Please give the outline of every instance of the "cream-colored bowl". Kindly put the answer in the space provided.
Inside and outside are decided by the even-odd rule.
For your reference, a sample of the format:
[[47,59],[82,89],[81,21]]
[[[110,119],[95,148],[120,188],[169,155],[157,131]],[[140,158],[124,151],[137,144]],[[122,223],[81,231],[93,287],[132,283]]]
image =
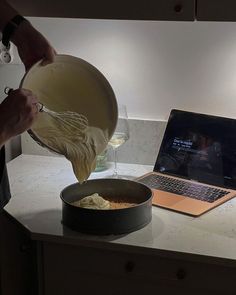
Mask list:
[[[25,75],[21,83],[21,87],[30,90],[37,95],[39,101],[47,108],[53,111],[59,112],[64,111],[73,111],[85,115],[88,119],[90,125],[101,129],[107,132],[109,139],[111,138],[116,126],[118,114],[117,107],[117,102],[112,88],[107,80],[101,72],[91,64],[80,58],[67,55],[57,55],[54,62],[45,66],[41,66],[39,62],[32,67]],[[52,149],[38,139],[40,137],[39,130],[43,127],[47,127],[50,123],[50,118],[42,112],[32,127],[33,137],[38,143],[52,150]]]

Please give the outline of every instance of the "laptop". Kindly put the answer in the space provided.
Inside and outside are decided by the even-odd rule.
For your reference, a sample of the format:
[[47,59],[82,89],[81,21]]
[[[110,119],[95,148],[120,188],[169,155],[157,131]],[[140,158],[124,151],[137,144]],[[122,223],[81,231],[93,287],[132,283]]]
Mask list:
[[236,196],[236,119],[233,119],[210,115],[184,111],[173,109],[170,114],[160,148],[153,171],[138,178],[137,181],[145,184],[153,190],[153,205],[159,206],[165,208],[194,216],[198,216]]

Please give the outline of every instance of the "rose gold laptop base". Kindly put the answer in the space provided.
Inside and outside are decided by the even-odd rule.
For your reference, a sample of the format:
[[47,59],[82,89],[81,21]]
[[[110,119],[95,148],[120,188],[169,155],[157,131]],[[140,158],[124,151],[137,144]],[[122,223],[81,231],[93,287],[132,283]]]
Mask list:
[[[232,198],[236,196],[236,191],[228,189],[201,183],[196,184],[206,185],[207,187],[211,187],[215,188],[222,189],[229,192],[229,193],[213,202],[209,202],[196,199],[190,197],[164,191],[156,189],[152,189],[153,193],[153,197],[152,204],[156,206],[186,214],[193,216],[198,216],[222,204]],[[140,181],[146,177],[150,174],[164,175],[157,172],[152,172],[144,175],[135,180]],[[183,179],[174,177],[165,175],[169,178],[171,178],[183,180]],[[194,181],[186,180],[183,181],[194,183]]]

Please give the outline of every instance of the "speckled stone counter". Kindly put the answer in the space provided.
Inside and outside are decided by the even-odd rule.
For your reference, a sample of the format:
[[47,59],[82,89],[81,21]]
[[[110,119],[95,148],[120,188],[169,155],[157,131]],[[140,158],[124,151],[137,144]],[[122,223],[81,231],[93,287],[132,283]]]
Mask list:
[[[164,250],[175,251],[172,253],[181,253],[198,254],[204,257],[208,256],[236,260],[236,199],[233,199],[222,205],[201,216],[196,218],[173,212],[157,207],[153,207],[153,212],[152,222],[144,228],[135,232],[126,235],[118,236],[94,236],[77,233],[65,227],[61,223],[61,208],[60,191],[66,186],[72,183],[76,182],[70,163],[62,157],[36,156],[27,155],[22,155],[8,163],[8,171],[10,180],[12,195],[13,196],[10,202],[5,208],[8,213],[31,232],[32,239],[73,241],[76,243],[102,243],[103,247],[116,246],[133,246],[146,251]],[[120,163],[118,166],[120,173],[131,178],[135,178],[152,170],[152,166],[125,164]],[[90,178],[104,178],[112,174],[112,166],[104,172],[93,172]]]

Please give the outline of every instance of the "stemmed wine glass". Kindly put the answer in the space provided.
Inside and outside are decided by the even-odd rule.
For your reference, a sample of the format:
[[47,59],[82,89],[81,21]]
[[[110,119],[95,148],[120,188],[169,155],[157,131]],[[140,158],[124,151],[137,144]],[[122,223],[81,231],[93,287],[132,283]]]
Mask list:
[[113,178],[119,178],[117,167],[117,149],[126,142],[129,138],[129,128],[128,121],[127,110],[125,105],[118,105],[118,120],[116,128],[114,133],[112,137],[109,142],[109,144],[112,148],[114,156],[114,167]]

